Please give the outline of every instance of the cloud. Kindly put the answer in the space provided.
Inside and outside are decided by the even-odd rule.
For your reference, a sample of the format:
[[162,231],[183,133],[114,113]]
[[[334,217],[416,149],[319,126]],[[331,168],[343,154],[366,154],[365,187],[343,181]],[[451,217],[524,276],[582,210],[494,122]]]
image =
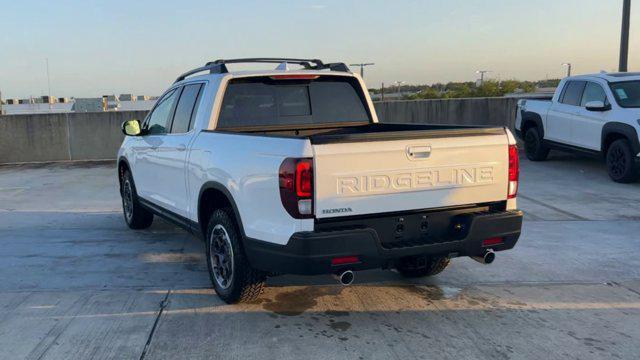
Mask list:
[[326,5],[318,4],[313,4],[315,5],[311,5],[311,8],[315,10],[321,10],[326,8]]

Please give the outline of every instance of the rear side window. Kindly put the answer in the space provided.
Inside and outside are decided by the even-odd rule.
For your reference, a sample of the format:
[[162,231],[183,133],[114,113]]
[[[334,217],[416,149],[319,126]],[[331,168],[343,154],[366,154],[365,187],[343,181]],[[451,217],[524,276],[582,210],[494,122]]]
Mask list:
[[227,87],[224,98],[217,128],[321,125],[351,123],[358,124],[371,122],[363,95],[360,90],[360,86],[354,78],[333,76],[322,76],[313,80],[274,80],[268,77],[262,77],[231,80]]
[[585,87],[586,81],[571,81],[566,85],[561,102],[568,105],[580,106],[582,95]]
[[193,120],[196,110],[196,105],[199,98],[199,94],[201,90],[202,84],[192,84],[184,87],[177,105],[171,130],[171,133],[184,133],[190,130],[193,126]]

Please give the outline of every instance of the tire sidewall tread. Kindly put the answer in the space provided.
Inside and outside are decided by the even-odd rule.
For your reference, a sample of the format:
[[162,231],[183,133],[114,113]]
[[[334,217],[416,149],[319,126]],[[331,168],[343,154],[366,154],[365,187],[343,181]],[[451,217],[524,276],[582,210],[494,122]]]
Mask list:
[[[206,249],[207,266],[210,279],[215,290],[219,297],[224,301],[230,304],[255,300],[263,291],[266,274],[251,267],[242,247],[241,238],[237,224],[230,209],[217,209],[211,215],[207,226]],[[230,286],[225,289],[219,286],[213,274],[213,266],[210,255],[211,247],[211,235],[215,226],[221,224],[227,232],[233,251],[234,262],[233,275]]]

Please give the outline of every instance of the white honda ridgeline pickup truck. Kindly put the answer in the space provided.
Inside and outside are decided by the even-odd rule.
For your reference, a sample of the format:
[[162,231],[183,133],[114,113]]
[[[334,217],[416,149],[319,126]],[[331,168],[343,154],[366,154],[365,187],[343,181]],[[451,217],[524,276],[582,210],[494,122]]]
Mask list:
[[640,174],[640,81],[640,73],[602,73],[569,77],[561,81],[551,101],[537,100],[519,100],[516,118],[516,133],[524,140],[526,155],[531,161],[541,161],[546,159],[550,149],[571,151],[604,157],[610,178],[615,181],[625,183],[637,181]]
[[[318,60],[257,58],[214,61],[180,76],[158,101],[142,123],[132,119],[122,125],[126,137],[118,154],[118,175],[126,223],[133,229],[148,228],[156,214],[205,239],[209,274],[217,294],[228,303],[251,300],[259,295],[267,276],[282,274],[335,274],[344,285],[353,281],[353,271],[377,268],[396,269],[402,275],[412,277],[433,275],[442,271],[453,257],[468,256],[486,264],[494,260],[494,252],[513,248],[520,236],[523,213],[516,209],[519,163],[515,139],[507,128],[498,128],[379,123],[363,80],[341,63],[326,64]],[[274,71],[228,72],[227,63],[280,63]],[[294,63],[302,69],[289,70]]]

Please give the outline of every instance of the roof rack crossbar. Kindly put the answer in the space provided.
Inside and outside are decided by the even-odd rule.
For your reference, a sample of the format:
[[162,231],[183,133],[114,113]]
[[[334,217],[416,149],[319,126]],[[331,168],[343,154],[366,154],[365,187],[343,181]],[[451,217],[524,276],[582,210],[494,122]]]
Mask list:
[[242,63],[282,63],[284,62],[301,65],[306,69],[317,69],[324,68],[324,64],[321,60],[317,59],[310,59],[288,58],[240,58],[236,59],[219,59],[212,62],[206,64],[219,64]]
[[187,77],[204,71],[209,71],[210,74],[214,74],[227,73],[228,71],[224,64],[217,64],[207,63],[205,66],[194,69],[180,75],[174,82],[175,83],[183,80]]
[[321,70],[328,69],[332,71],[350,72],[350,70],[345,63],[324,63],[318,59],[279,58],[239,58],[237,59],[220,59],[206,63],[206,65],[189,71],[179,76],[174,83],[184,80],[187,77],[203,71],[208,71],[212,74],[218,74],[227,73],[228,70],[225,64],[242,63],[284,63],[282,62],[301,65],[304,69],[313,70]]

